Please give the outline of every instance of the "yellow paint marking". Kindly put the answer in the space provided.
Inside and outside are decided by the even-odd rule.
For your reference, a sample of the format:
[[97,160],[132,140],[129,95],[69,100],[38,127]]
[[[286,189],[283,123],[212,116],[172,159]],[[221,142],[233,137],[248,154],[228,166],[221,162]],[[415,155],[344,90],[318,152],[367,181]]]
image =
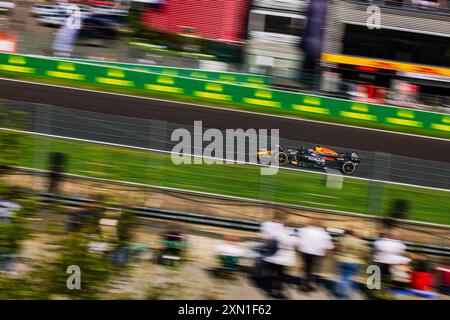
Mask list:
[[431,126],[433,128],[439,130],[446,131],[450,132],[450,125],[445,125],[432,123]]
[[272,93],[270,91],[262,90],[256,90],[254,96],[255,94],[255,97],[263,98],[268,99],[272,99]]
[[410,120],[401,119],[388,117],[387,116],[386,121],[391,123],[403,125],[417,127],[423,127],[423,126],[422,122]]
[[26,64],[26,59],[24,57],[16,56],[10,56],[8,59],[8,63],[15,64]]
[[74,64],[72,63],[70,63],[60,62],[57,67],[58,70],[71,71],[75,71],[75,69],[76,69]]
[[198,97],[206,98],[210,99],[228,101],[232,101],[232,97],[229,95],[215,93],[199,91],[194,91],[194,95]]
[[354,112],[340,111],[340,115],[351,118],[366,120],[371,121],[377,121],[377,116],[374,115],[357,113]]
[[0,65],[0,69],[7,71],[10,71],[24,73],[35,73],[35,69],[34,68],[18,66],[6,65]]
[[225,74],[221,74],[220,76],[219,74],[219,79],[224,80],[230,81],[234,81],[236,80],[235,76]]
[[263,79],[254,77],[247,77],[247,81],[249,82],[258,83],[263,83]]
[[[263,84],[247,83],[238,83],[240,84],[248,87],[261,88],[265,88],[267,87]],[[234,83],[229,83],[232,84],[236,84]]]
[[134,82],[132,81],[115,79],[99,77],[96,77],[96,81],[100,83],[107,84],[117,85],[121,86],[134,87]]
[[367,105],[361,104],[353,104],[351,107],[352,110],[354,111],[367,112],[369,111],[369,107]]
[[207,90],[221,92],[223,91],[223,86],[220,84],[212,83],[208,83],[205,85],[205,89]]
[[157,83],[173,85],[175,83],[174,78],[167,76],[158,76],[156,79],[156,81]]
[[308,104],[314,105],[318,106],[321,105],[321,100],[320,98],[305,96],[303,100],[303,103]]
[[206,73],[196,72],[192,72],[191,75],[192,77],[201,78],[208,78],[207,74]]
[[147,89],[164,92],[175,93],[183,93],[183,89],[182,88],[166,86],[158,85],[146,84],[145,86]]
[[178,75],[178,71],[174,70],[163,69],[161,72],[162,74],[175,76]]
[[273,107],[277,107],[277,108],[281,107],[280,103],[275,101],[264,100],[251,98],[243,98],[244,102],[251,104],[264,106]]
[[414,113],[413,111],[405,110],[400,109],[400,110],[397,111],[397,116],[407,118],[413,119],[415,116],[414,117]]
[[330,110],[325,108],[314,107],[310,106],[300,105],[293,104],[292,107],[293,109],[301,111],[314,113],[325,114],[330,114]]
[[70,73],[55,71],[46,71],[46,74],[50,76],[55,77],[67,79],[78,80],[84,80],[84,75],[78,74]]
[[442,121],[444,123],[450,123],[450,116],[443,116]]
[[125,76],[125,75],[124,71],[116,69],[109,69],[107,72],[107,76],[110,77],[124,78]]

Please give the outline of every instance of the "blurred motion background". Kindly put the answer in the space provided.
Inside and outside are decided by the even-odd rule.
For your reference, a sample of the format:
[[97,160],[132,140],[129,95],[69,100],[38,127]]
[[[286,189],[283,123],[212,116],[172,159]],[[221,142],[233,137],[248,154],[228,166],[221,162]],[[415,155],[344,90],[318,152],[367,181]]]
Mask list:
[[[450,162],[356,150],[364,159],[355,177],[342,177],[333,172],[320,173],[315,170],[283,170],[275,177],[260,177],[257,165],[197,165],[176,166],[170,162],[171,134],[177,127],[194,128],[172,122],[77,110],[51,105],[5,100],[0,103],[0,299],[448,299],[450,281]],[[18,1],[0,1],[0,52],[4,52],[266,75],[272,77],[271,88],[312,93],[362,102],[450,113],[450,0],[363,1],[353,0],[252,0]],[[67,266],[80,266],[82,290],[72,290],[67,285]],[[382,287],[374,290],[367,287],[367,266],[380,266]],[[80,8],[81,28],[72,32],[65,25],[74,4]],[[368,29],[369,5],[381,7],[380,28]],[[281,144],[314,146],[310,141],[282,139]]]

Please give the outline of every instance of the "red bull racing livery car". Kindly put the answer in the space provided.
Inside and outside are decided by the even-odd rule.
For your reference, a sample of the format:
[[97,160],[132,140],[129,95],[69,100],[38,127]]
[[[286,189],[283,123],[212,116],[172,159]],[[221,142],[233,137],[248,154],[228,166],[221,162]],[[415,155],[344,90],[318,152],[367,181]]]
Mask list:
[[322,169],[331,168],[339,170],[346,175],[352,175],[355,171],[361,160],[356,152],[351,152],[339,153],[329,148],[321,146],[317,146],[313,148],[303,147],[298,147],[278,146],[270,150],[259,150],[257,156],[259,161],[263,163],[263,159],[277,155],[280,167],[289,164],[301,167],[306,167]]

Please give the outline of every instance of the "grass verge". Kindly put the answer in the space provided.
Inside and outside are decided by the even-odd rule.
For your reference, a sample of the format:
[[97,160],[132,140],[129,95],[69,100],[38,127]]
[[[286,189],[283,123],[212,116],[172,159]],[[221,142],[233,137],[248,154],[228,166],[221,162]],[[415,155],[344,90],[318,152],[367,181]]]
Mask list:
[[[345,211],[366,214],[384,215],[388,212],[392,200],[400,198],[410,201],[410,212],[406,219],[450,225],[450,192],[390,184],[381,184],[382,192],[374,193],[373,182],[345,177],[342,189],[327,188],[327,175],[301,171],[281,170],[275,176],[260,176],[260,167],[252,165],[218,164],[192,164],[176,165],[171,161],[170,154],[110,146],[57,138],[49,138],[36,135],[23,135],[23,152],[16,165],[40,169],[47,169],[47,157],[49,152],[63,152],[70,158],[66,172],[86,176],[132,182],[164,187],[168,187],[269,201],[322,209]],[[369,207],[367,203],[375,203],[376,208],[373,206]]]

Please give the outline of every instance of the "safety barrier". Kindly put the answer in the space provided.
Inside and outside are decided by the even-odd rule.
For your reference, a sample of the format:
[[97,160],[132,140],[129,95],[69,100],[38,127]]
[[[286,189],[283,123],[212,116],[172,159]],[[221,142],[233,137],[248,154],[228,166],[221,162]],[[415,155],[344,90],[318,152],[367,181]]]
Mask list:
[[[257,232],[260,228],[259,222],[240,219],[223,217],[193,213],[189,212],[163,209],[146,207],[135,207],[130,208],[136,217],[145,218],[149,218],[182,222],[192,224],[210,226],[229,229],[253,232]],[[450,257],[450,247],[433,245],[424,243],[409,242],[405,242],[407,246],[407,250],[411,252],[447,257]],[[46,193],[39,194],[44,202],[57,202],[68,206],[79,207],[86,203],[92,202],[94,200],[81,198],[60,196]],[[342,233],[328,231],[335,241]],[[377,238],[365,237],[366,241],[373,243]],[[117,207],[108,207],[108,210],[121,210]]]
[[277,90],[273,90],[226,83],[209,80],[195,79],[179,76],[133,70],[115,67],[102,66],[94,64],[20,55],[0,54],[0,70],[11,72],[49,77],[123,88],[138,89],[150,92],[167,93],[187,97],[201,98],[210,101],[256,107],[262,111],[273,110],[287,111],[307,115],[318,115],[324,120],[337,118],[351,120],[356,120],[368,123],[379,123],[426,130],[430,131],[450,133],[450,115],[446,114],[366,103]]
[[76,62],[92,63],[106,66],[130,69],[138,71],[157,73],[170,76],[178,76],[196,79],[216,81],[225,83],[247,85],[255,87],[265,87],[271,84],[271,78],[267,76],[247,74],[242,73],[224,72],[205,70],[172,67],[166,66],[160,66],[137,64],[106,61],[69,58],[64,58],[64,60]]

